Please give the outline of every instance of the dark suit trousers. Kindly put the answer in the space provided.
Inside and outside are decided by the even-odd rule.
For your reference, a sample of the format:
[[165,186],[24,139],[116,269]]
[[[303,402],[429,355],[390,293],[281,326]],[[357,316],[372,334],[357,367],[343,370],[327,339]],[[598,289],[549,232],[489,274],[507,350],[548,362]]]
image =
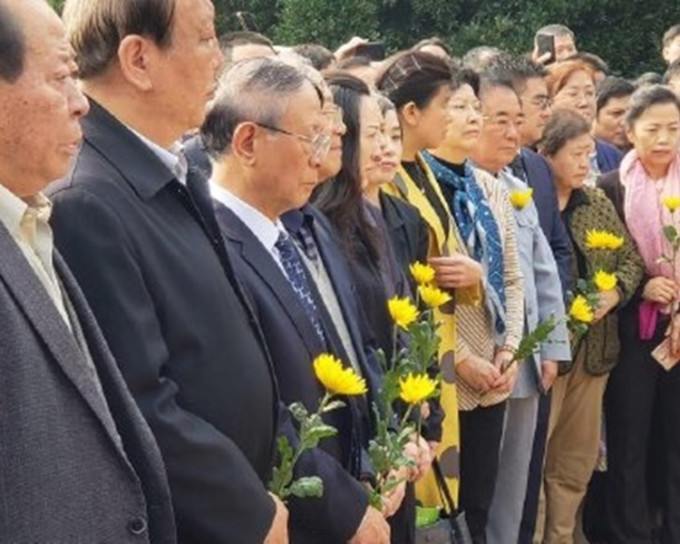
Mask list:
[[500,447],[502,438],[505,409],[507,403],[503,402],[490,407],[478,407],[472,411],[459,411],[461,448],[460,465],[461,479],[459,496],[460,508],[465,512],[467,521],[474,544],[485,544],[488,515],[494,493],[499,464]]
[[[607,432],[608,468],[607,510],[612,533],[611,544],[650,544],[652,540],[652,521],[649,514],[650,510],[647,479],[650,431],[653,427],[653,416],[658,417],[664,434],[666,471],[664,480],[666,499],[664,537],[663,544],[676,544],[680,542],[680,364],[668,373],[652,359],[651,351],[663,340],[668,321],[660,323],[652,341],[638,341],[637,319],[629,318],[621,321],[621,354],[619,364],[611,373],[605,399],[605,408]],[[661,409],[655,412],[654,407],[657,401]]]

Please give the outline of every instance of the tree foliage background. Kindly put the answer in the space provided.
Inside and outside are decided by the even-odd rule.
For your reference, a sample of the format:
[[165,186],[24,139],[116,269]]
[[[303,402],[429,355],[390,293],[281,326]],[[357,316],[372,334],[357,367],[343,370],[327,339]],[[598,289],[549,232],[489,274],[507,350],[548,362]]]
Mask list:
[[[255,15],[261,31],[280,44],[294,44],[306,42],[320,43],[332,49],[356,35],[376,40],[384,40],[392,51],[408,47],[423,38],[437,35],[449,43],[457,55],[462,55],[470,48],[479,45],[493,45],[512,52],[521,53],[531,49],[534,32],[543,25],[558,22],[568,25],[576,33],[578,49],[599,54],[609,63],[615,73],[632,77],[647,71],[663,71],[663,64],[660,55],[660,44],[663,33],[671,24],[680,23],[680,2],[676,0],[214,0],[218,15],[218,27],[221,32],[239,28],[234,13],[239,10],[251,12]],[[64,0],[49,0],[58,8]]]

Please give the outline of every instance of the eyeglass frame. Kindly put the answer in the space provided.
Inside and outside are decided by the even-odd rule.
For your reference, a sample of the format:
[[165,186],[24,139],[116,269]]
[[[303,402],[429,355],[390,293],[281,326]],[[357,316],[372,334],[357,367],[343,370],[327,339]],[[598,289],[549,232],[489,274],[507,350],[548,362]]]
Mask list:
[[331,135],[322,132],[318,132],[313,136],[308,136],[294,133],[276,126],[258,122],[252,122],[257,126],[269,131],[293,137],[309,144],[311,149],[310,158],[317,160],[323,160],[329,153],[331,145]]

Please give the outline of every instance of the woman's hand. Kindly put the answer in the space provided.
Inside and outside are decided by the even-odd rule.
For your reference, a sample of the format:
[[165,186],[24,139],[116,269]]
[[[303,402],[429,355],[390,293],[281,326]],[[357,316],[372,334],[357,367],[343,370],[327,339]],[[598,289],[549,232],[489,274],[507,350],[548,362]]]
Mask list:
[[666,332],[666,336],[670,337],[670,355],[674,358],[680,357],[680,314],[675,314],[672,319]]
[[650,279],[645,286],[642,295],[644,299],[648,301],[666,305],[672,303],[678,295],[678,287],[674,281],[661,276]]
[[495,367],[499,369],[500,375],[493,383],[491,389],[495,392],[504,394],[512,391],[516,382],[518,373],[518,364],[512,361],[514,354],[507,350],[499,350],[496,354],[494,361]]
[[480,393],[485,393],[492,389],[494,385],[501,376],[500,370],[492,363],[478,356],[472,355],[459,363],[456,367],[456,372],[459,377],[464,380],[467,384]]
[[435,269],[435,281],[440,288],[447,289],[452,289],[471,287],[479,284],[482,278],[483,272],[481,265],[476,261],[466,256],[459,254],[455,254],[447,257],[433,257],[428,260],[429,264]]
[[600,320],[619,304],[620,300],[620,295],[617,289],[605,291],[599,292],[599,299],[598,306],[594,313],[594,321],[596,322]]

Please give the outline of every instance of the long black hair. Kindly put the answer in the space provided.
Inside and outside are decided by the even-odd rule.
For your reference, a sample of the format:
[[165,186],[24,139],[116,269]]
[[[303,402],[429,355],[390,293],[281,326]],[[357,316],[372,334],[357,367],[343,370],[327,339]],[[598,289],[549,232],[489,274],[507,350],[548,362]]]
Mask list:
[[360,134],[361,130],[360,105],[362,100],[371,97],[371,91],[365,82],[346,72],[338,71],[327,75],[326,80],[331,90],[335,104],[342,109],[346,132],[342,140],[342,166],[336,177],[325,182],[316,189],[311,199],[328,218],[334,226],[347,256],[352,259],[357,257],[357,250],[361,242],[365,245],[372,261],[377,264],[379,256],[374,228],[367,221],[364,210],[360,168]]

